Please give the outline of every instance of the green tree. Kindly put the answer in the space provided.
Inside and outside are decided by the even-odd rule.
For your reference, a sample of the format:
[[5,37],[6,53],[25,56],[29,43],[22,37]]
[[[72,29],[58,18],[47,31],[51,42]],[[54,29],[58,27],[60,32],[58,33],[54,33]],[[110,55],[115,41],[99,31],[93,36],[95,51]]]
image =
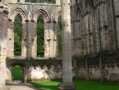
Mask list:
[[40,15],[37,22],[37,56],[43,57],[44,55],[44,22],[42,17]]
[[16,56],[20,56],[21,54],[21,50],[22,36],[22,19],[20,15],[19,14],[15,17],[14,28],[14,55]]
[[[18,14],[15,19],[14,28],[14,45],[15,49],[14,47],[14,53],[16,56],[20,56],[21,55],[21,51],[22,37],[22,19],[20,15]],[[37,55],[40,56],[44,56],[44,25],[43,18],[41,17],[38,18],[37,31],[37,36],[38,34],[37,39],[37,47],[38,51],[37,49]],[[59,56],[62,56],[62,31],[61,16],[59,19],[59,26],[58,31],[59,29],[58,38],[58,44]],[[38,0],[37,1],[40,1],[38,2],[43,2],[47,0]],[[50,2],[55,2],[55,0],[48,0]],[[36,2],[36,1],[36,0],[30,0],[32,1],[30,2]]]

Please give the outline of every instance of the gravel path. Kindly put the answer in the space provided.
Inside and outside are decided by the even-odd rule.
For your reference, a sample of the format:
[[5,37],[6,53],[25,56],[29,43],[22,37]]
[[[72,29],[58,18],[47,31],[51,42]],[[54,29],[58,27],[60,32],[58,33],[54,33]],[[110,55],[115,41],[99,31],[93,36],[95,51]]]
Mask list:
[[29,84],[20,84],[18,85],[13,85],[9,86],[10,88],[10,90],[39,90],[37,89],[31,85]]

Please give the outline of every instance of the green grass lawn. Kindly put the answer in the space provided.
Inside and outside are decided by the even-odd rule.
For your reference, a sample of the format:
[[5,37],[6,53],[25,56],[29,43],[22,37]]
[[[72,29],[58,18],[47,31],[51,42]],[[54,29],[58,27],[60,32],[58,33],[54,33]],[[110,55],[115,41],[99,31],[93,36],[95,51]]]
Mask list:
[[[76,90],[119,90],[119,84],[115,83],[109,82],[102,83],[98,81],[93,81],[79,80],[74,80],[74,83],[76,87]],[[31,83],[36,87],[40,89],[38,90],[57,90],[57,87],[60,82],[61,81],[39,81]]]

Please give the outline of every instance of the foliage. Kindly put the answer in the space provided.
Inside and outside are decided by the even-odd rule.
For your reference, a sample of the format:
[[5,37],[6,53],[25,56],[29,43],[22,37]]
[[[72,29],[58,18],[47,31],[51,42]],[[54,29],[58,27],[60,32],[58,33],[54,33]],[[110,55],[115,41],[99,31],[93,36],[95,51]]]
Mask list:
[[[76,86],[76,90],[118,90],[119,89],[119,85],[115,83],[109,82],[105,82],[93,81],[79,80],[74,80],[74,85]],[[31,83],[36,87],[42,90],[57,90],[58,84],[62,82],[60,81],[47,81],[41,82],[43,81],[39,81]]]
[[20,56],[21,54],[21,50],[22,36],[22,19],[20,15],[18,14],[15,19],[14,28],[14,48],[15,46],[14,51],[14,55],[16,56]]
[[[18,14],[15,19],[15,21],[14,25],[15,23],[14,28],[14,38],[15,42],[14,40],[14,48],[15,46],[14,51],[15,56],[20,56],[21,55],[21,51],[22,37],[22,19],[20,15]],[[39,16],[37,23],[37,56],[43,57],[44,55],[44,25],[43,18],[42,18]],[[62,31],[61,16],[59,19],[59,24],[58,33],[59,31],[58,36],[58,48],[59,52],[57,53],[59,53],[59,57],[63,56],[62,55]],[[46,0],[37,0],[38,1],[40,2],[44,2]],[[54,2],[56,0],[47,0],[50,2]],[[30,1],[32,2],[36,2],[36,1],[36,0],[32,0]]]
[[39,17],[37,23],[37,56],[43,57],[44,55],[44,25],[43,18],[41,17]]
[[12,79],[15,80],[23,80],[23,72],[20,66],[15,66],[12,70]]

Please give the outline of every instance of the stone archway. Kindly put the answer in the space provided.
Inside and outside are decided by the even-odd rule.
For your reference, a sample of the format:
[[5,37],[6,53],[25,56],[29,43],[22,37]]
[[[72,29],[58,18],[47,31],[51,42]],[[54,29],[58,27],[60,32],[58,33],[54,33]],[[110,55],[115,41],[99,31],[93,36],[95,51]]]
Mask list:
[[26,34],[26,21],[24,20],[27,20],[27,12],[23,10],[21,9],[23,8],[17,8],[15,9],[10,13],[8,17],[9,17],[9,22],[7,36],[8,36],[8,40],[7,45],[8,43],[7,53],[7,57],[14,57],[14,32],[13,28],[14,30],[14,25],[15,17],[19,14],[21,16],[22,20],[22,46],[21,44],[22,48],[21,47],[22,51],[21,53],[23,58],[24,57],[25,59],[26,55],[26,37],[27,39]]
[[[6,84],[15,83],[21,83],[27,81],[25,80],[26,76],[25,78],[26,74],[26,73],[25,69],[26,71],[25,67],[26,68],[24,63],[14,62],[16,63],[7,63],[6,70]],[[14,82],[15,81],[17,82]]]
[[[45,58],[49,58],[50,57],[50,53],[49,40],[50,36],[49,23],[50,19],[49,16],[46,11],[45,11],[41,9],[39,10],[37,10],[34,14],[33,19],[36,24],[35,26],[37,27],[37,21],[39,16],[42,16],[44,23],[44,56]],[[36,53],[37,49],[36,47],[37,37],[36,36],[34,37],[33,38],[35,43],[34,44],[32,47],[32,53],[34,53],[34,50],[35,50]],[[37,35],[36,32],[36,27],[35,29],[34,32],[35,30],[34,35]],[[34,48],[35,48],[35,49],[34,49]]]
[[12,78],[13,84],[14,82],[15,81],[24,82],[24,72],[23,65],[19,65],[17,64],[13,66],[11,72]]

